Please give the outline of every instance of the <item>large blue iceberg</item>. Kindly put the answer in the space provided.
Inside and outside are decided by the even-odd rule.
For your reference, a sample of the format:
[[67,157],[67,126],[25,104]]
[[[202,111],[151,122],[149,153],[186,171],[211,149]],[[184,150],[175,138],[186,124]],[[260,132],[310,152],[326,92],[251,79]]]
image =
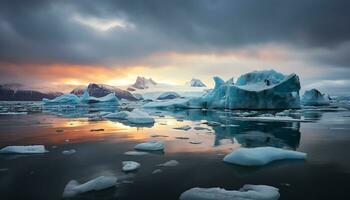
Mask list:
[[300,99],[299,95],[300,85],[299,77],[295,74],[288,75],[284,75],[273,70],[267,70],[263,71],[256,71],[242,75],[238,79],[235,84],[231,81],[225,81],[218,77],[214,77],[215,87],[210,91],[201,97],[195,98],[174,100],[166,102],[153,102],[143,105],[147,108],[154,107],[162,108],[166,107],[171,108],[198,108],[221,109],[296,109],[300,108]]

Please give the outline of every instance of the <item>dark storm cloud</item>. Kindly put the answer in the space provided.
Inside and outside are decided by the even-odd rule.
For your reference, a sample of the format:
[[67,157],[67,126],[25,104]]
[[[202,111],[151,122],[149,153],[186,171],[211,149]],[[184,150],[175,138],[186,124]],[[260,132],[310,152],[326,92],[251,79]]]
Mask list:
[[[346,67],[350,64],[349,56],[350,25],[350,1],[324,0],[285,1],[277,0],[236,0],[214,1],[205,0],[199,1],[184,0],[172,1],[156,0],[134,1],[86,1],[82,0],[50,1],[17,1],[1,1],[0,12],[0,61],[5,62],[23,62],[48,64],[53,63],[98,64],[123,64],[137,61],[152,54],[167,51],[206,53],[213,53],[240,48],[249,45],[256,45],[270,43],[279,43],[284,44],[307,51],[317,49],[328,54],[321,54],[313,55],[312,58],[330,65]],[[83,18],[114,19],[123,19],[135,27],[127,29],[116,27],[104,32],[92,29],[74,20],[77,15]]]

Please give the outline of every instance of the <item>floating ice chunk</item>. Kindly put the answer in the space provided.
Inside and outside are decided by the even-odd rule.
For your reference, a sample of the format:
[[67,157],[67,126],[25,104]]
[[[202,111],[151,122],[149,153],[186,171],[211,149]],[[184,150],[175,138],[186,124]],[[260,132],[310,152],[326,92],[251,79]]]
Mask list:
[[135,109],[131,112],[130,112],[127,118],[127,119],[130,123],[139,124],[151,124],[155,122],[154,118],[152,117],[147,113],[138,109]]
[[187,131],[187,130],[191,129],[191,126],[187,125],[179,127],[177,127],[173,128],[179,130],[183,130]]
[[303,119],[298,119],[286,116],[260,116],[256,117],[234,117],[232,118],[236,120],[249,121],[261,121],[266,122],[273,121],[290,122],[310,122],[313,120]]
[[73,197],[79,194],[91,191],[97,191],[109,188],[115,186],[117,182],[117,178],[113,176],[101,176],[82,184],[80,184],[75,180],[73,180],[69,181],[65,188],[63,193],[63,197]]
[[114,105],[118,105],[120,104],[119,101],[116,96],[114,92],[106,95],[107,96],[100,97],[96,97],[90,96],[88,90],[85,90],[83,95],[81,96],[80,101],[82,103],[89,103],[87,104],[94,103],[113,103]]
[[128,111],[122,111],[115,113],[111,113],[104,116],[106,118],[113,119],[117,119],[126,120],[131,123],[134,124],[151,124],[155,122],[154,118],[152,117],[147,113],[138,109],[134,109],[134,110],[130,112]]
[[62,154],[67,155],[73,154],[76,153],[76,150],[72,149],[70,150],[66,150],[62,151]]
[[330,104],[330,100],[329,100],[328,96],[327,96],[316,89],[310,89],[312,90],[305,91],[304,95],[302,97],[301,101],[303,105],[310,106],[317,106],[328,105]]
[[179,98],[180,96],[178,93],[174,92],[165,92],[161,94],[157,99],[157,100],[161,100],[172,99]]
[[161,169],[157,169],[153,171],[152,174],[157,174],[162,172],[162,170]]
[[273,147],[258,147],[254,148],[240,148],[232,152],[224,157],[223,161],[234,164],[245,166],[258,166],[265,165],[271,162],[276,160],[291,159],[306,159],[306,153],[299,152],[295,151],[281,149]]
[[128,151],[124,153],[125,155],[138,156],[150,154],[148,152],[138,151]]
[[27,146],[7,146],[1,149],[0,152],[1,153],[5,153],[24,154],[28,154],[43,153],[48,152],[45,148],[45,146],[43,145],[29,145]]
[[139,168],[140,168],[141,164],[137,163],[139,162],[131,161],[123,161],[122,164],[123,165],[122,170],[126,172],[133,171]]
[[192,188],[188,190],[181,194],[180,200],[236,200],[234,199],[241,200],[278,200],[280,196],[279,189],[271,186],[261,185],[245,185],[239,190],[227,190],[220,188]]
[[189,143],[194,144],[201,144],[203,142],[195,140],[194,141],[190,141]]
[[171,160],[164,163],[156,165],[158,166],[167,167],[174,167],[180,164],[178,161],[174,160]]
[[138,144],[134,147],[136,150],[151,151],[155,151],[164,150],[164,144],[163,142],[153,141],[149,141],[151,142],[147,142]]

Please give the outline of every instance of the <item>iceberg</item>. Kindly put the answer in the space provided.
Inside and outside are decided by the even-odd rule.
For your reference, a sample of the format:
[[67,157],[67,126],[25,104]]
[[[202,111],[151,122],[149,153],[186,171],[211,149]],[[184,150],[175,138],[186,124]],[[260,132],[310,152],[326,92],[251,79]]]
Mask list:
[[256,71],[242,75],[236,82],[236,84],[228,83],[218,77],[214,77],[215,86],[213,90],[204,95],[200,100],[204,108],[235,109],[293,109],[300,108],[300,99],[299,94],[300,86],[299,77],[295,74],[293,74],[286,76],[273,70],[268,70],[264,71]]
[[278,200],[280,196],[279,189],[271,186],[263,185],[244,185],[241,189],[237,190],[226,190],[222,188],[203,188],[195,187],[197,188],[192,188],[182,193],[179,200],[235,200],[233,199],[242,200]]
[[42,100],[44,104],[79,104],[80,102],[80,98],[77,96],[73,94],[64,94],[62,95],[50,100],[51,99],[43,98]]
[[117,182],[117,178],[113,176],[101,176],[82,184],[80,184],[75,180],[73,180],[69,181],[65,188],[63,193],[63,197],[66,198],[73,197],[79,194],[91,191],[97,191],[109,188],[115,186]]
[[153,141],[149,141],[151,142],[147,142],[138,144],[134,147],[136,150],[151,151],[157,151],[164,150],[164,144],[163,142]]
[[192,87],[206,87],[206,86],[200,79],[192,78],[191,81],[187,82],[186,85]]
[[154,118],[149,115],[149,114],[143,111],[138,109],[134,109],[134,110],[130,112],[128,111],[122,111],[115,113],[111,113],[104,116],[105,118],[109,119],[113,119],[126,120],[130,123],[135,124],[152,124],[155,122]]
[[228,163],[240,165],[245,166],[260,166],[265,165],[273,161],[287,159],[306,159],[306,153],[299,152],[290,150],[286,150],[278,148],[272,147],[264,147],[248,148],[244,148],[242,147],[236,150],[235,150],[229,154],[224,157],[223,161]]
[[45,146],[43,145],[29,145],[27,146],[7,146],[1,149],[0,148],[0,153],[5,154],[33,154],[49,152],[45,149]]
[[158,100],[175,99],[180,97],[180,95],[178,93],[174,92],[166,92],[162,93],[157,99]]
[[318,106],[329,105],[330,103],[330,101],[327,95],[323,94],[319,91],[316,89],[313,89],[305,91],[304,95],[302,96],[301,103],[306,106]]
[[91,104],[92,103],[112,103],[116,105],[118,105],[120,104],[119,101],[115,95],[115,93],[111,93],[106,95],[102,97],[96,97],[90,96],[87,90],[85,90],[83,95],[80,98],[80,102],[83,103]]
[[122,164],[123,165],[122,169],[124,172],[128,172],[136,170],[136,169],[140,168],[141,164],[137,163],[139,162],[131,161],[123,161]]

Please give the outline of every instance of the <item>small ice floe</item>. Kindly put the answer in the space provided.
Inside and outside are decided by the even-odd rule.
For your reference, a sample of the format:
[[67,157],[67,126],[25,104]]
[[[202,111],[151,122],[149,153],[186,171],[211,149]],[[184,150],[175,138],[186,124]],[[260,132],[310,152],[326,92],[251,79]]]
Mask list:
[[189,137],[175,137],[176,139],[180,139],[185,140],[189,139]]
[[112,119],[117,119],[126,120],[130,123],[135,124],[153,124],[155,121],[153,117],[152,117],[147,113],[143,111],[138,109],[134,109],[134,110],[130,112],[128,111],[122,111],[115,113],[111,113],[104,116],[105,118]]
[[43,145],[30,145],[26,146],[7,146],[1,149],[0,148],[0,153],[7,154],[5,153],[12,154],[10,153],[17,154],[30,154],[43,153],[48,152],[45,148],[45,146]]
[[163,142],[153,141],[149,141],[151,142],[146,142],[138,144],[134,147],[136,150],[151,151],[155,151],[164,150],[164,144]]
[[152,174],[157,174],[163,172],[161,169],[157,169],[153,171]]
[[151,137],[155,138],[162,137],[170,137],[166,135],[162,135],[156,134],[155,135],[151,135]]
[[289,122],[310,122],[313,120],[302,119],[298,119],[286,116],[267,116],[263,115],[265,116],[249,117],[234,117],[233,119],[237,120],[248,121],[260,121],[267,122],[272,121]]
[[214,188],[203,188],[195,187],[197,188],[192,188],[182,193],[179,200],[230,200],[234,199],[247,200],[278,200],[280,196],[279,189],[271,186],[263,185],[245,185],[238,190],[227,190],[218,187]]
[[158,166],[165,167],[174,167],[180,164],[178,161],[174,160],[171,160],[164,163],[156,165]]
[[286,150],[278,148],[272,147],[258,147],[254,148],[240,148],[232,152],[224,157],[223,161],[234,164],[245,166],[260,166],[265,165],[273,161],[287,159],[306,159],[306,153],[299,152],[290,150]]
[[137,163],[139,162],[131,161],[123,161],[122,164],[123,165],[122,169],[124,172],[128,172],[136,170],[136,169],[140,168],[141,164]]
[[76,153],[76,150],[72,149],[68,150],[66,150],[62,151],[62,154],[66,155],[70,155]]
[[69,181],[65,188],[63,193],[63,197],[66,198],[73,197],[79,194],[91,191],[97,191],[109,188],[115,186],[117,182],[117,178],[113,176],[101,176],[82,184],[80,184],[75,180],[73,180]]
[[89,131],[93,132],[104,131],[104,129],[102,128],[98,129],[92,129]]
[[136,156],[146,155],[150,153],[142,151],[141,151],[128,151],[124,153],[125,155]]
[[204,127],[194,127],[195,130],[205,130],[210,131],[211,129]]
[[189,143],[194,144],[201,144],[203,142],[195,140],[194,141],[190,141]]
[[25,112],[1,112],[0,115],[26,115],[29,113]]
[[210,126],[220,126],[221,124],[221,123],[213,121],[209,121],[205,123],[208,124]]
[[191,126],[187,125],[179,127],[177,127],[173,128],[179,130],[183,130],[187,131],[187,130],[191,129]]
[[239,125],[233,124],[222,124],[221,127],[239,127]]

